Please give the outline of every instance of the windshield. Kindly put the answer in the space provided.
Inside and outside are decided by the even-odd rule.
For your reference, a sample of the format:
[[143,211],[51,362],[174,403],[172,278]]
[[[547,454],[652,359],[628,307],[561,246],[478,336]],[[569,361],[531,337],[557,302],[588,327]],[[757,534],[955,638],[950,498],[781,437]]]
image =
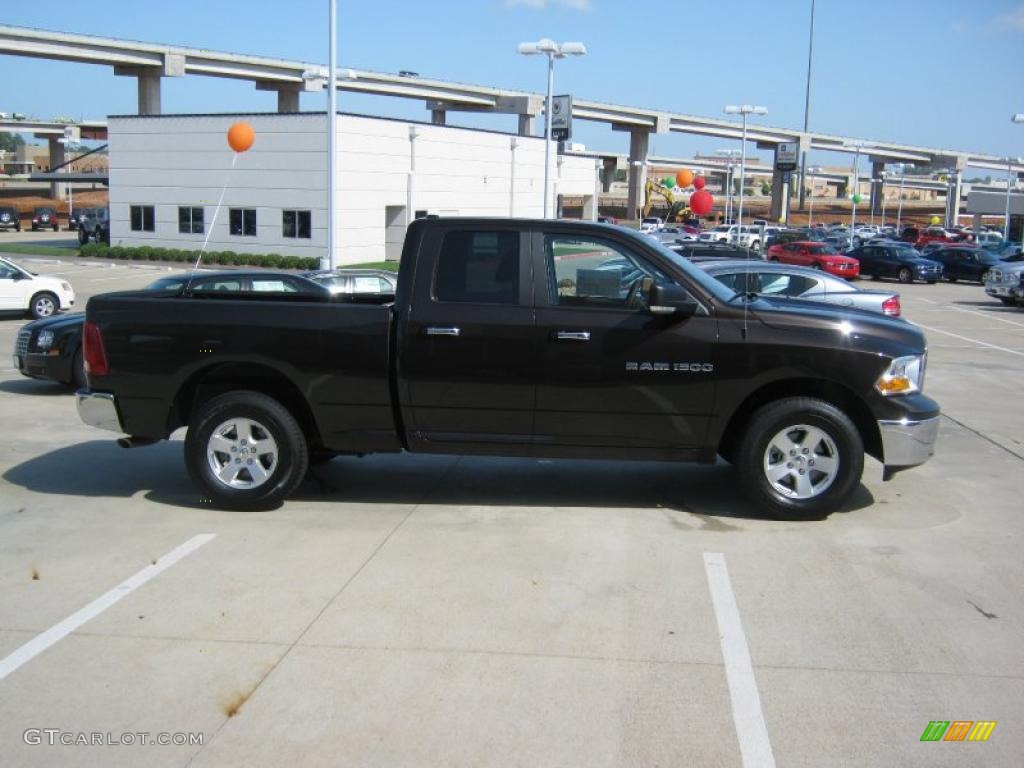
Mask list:
[[[650,248],[654,248],[665,259],[687,275],[693,282],[697,283],[710,294],[723,301],[729,301],[735,293],[702,270],[694,266],[689,260],[678,254],[659,242],[643,237],[638,233],[627,231],[627,236],[634,238]],[[759,263],[760,259],[755,259],[751,261]]]

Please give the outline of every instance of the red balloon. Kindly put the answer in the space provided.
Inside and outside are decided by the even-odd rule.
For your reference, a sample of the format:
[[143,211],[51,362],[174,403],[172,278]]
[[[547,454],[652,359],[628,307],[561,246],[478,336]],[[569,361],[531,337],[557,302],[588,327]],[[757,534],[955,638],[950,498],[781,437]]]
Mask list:
[[706,182],[705,177],[699,176],[694,178],[693,182],[693,186],[698,190],[704,189]]
[[689,206],[692,212],[700,216],[706,215],[712,211],[714,203],[712,195],[704,189],[699,189],[690,196],[689,202]]

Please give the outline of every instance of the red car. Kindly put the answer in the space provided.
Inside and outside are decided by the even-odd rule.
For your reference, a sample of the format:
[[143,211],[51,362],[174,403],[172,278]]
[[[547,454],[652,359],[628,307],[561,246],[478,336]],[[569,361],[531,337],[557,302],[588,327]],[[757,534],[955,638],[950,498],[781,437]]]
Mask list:
[[799,241],[773,245],[767,250],[767,260],[788,264],[816,268],[845,279],[852,279],[859,276],[860,266],[858,259],[842,255],[831,246],[820,242]]
[[914,243],[915,247],[919,249],[931,242],[955,242],[956,238],[950,237],[944,228],[938,227],[929,227],[920,233],[918,237]]

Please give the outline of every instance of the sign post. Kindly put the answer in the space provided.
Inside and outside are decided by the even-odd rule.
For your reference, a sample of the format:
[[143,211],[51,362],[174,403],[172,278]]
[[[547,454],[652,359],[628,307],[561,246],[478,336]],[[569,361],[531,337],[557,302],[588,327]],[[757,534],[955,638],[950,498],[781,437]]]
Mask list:
[[562,142],[568,141],[572,134],[572,99],[571,95],[552,96],[552,114],[551,119],[552,137],[555,141]]

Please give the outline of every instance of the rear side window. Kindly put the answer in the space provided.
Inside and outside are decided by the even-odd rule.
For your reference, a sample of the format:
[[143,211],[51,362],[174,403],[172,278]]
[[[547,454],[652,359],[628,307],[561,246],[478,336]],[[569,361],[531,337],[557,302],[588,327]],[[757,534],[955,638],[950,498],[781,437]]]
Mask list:
[[438,258],[434,280],[433,296],[437,301],[446,302],[500,304],[518,304],[520,292],[520,260],[519,233],[503,231],[468,231],[451,231],[445,234]]

